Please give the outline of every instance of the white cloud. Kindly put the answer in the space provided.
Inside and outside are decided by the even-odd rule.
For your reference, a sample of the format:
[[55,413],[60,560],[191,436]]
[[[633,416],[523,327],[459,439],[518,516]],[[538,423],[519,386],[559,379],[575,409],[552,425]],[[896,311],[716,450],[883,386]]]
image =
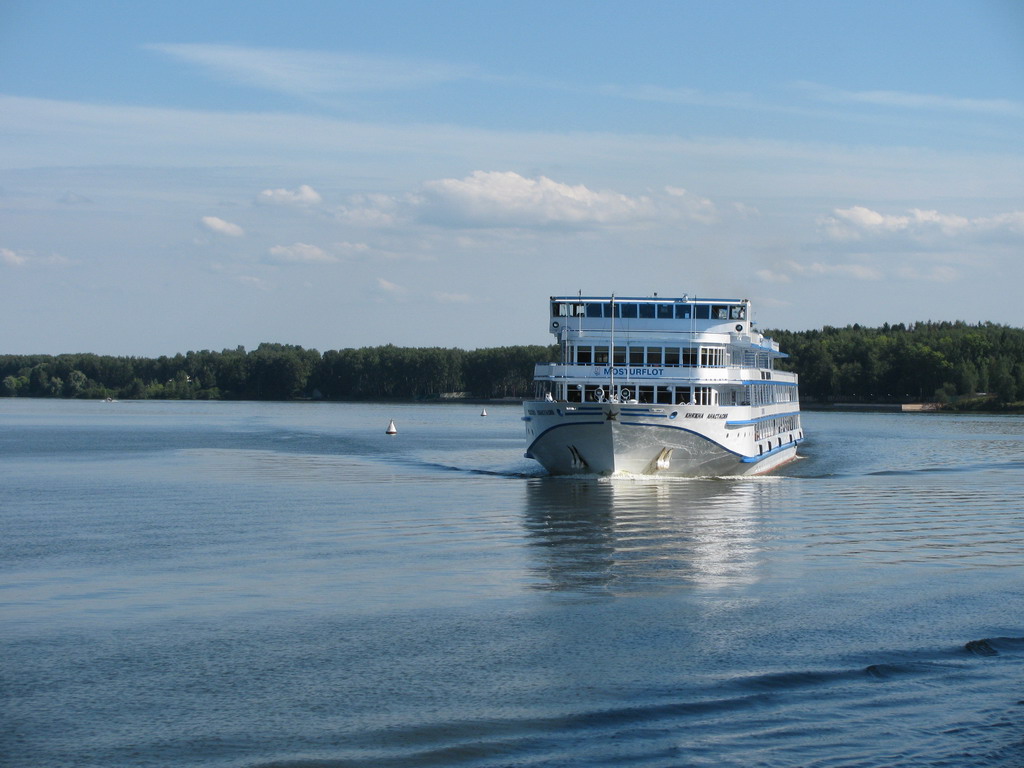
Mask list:
[[204,227],[210,231],[219,234],[232,237],[239,237],[244,235],[244,230],[239,226],[214,216],[206,216],[201,218],[201,222]]
[[286,262],[319,263],[326,263],[337,262],[338,258],[328,253],[315,245],[298,242],[288,246],[277,245],[269,249],[270,255],[279,261]]
[[884,214],[859,205],[846,209],[834,209],[832,216],[824,217],[820,222],[826,235],[833,240],[846,241],[889,235],[899,235],[918,240],[940,237],[948,238],[981,233],[991,233],[1024,234],[1024,211],[1018,211],[987,217],[970,218],[956,214],[944,213],[934,210],[911,209],[905,214]]
[[[532,179],[510,171],[503,172],[478,170],[461,179],[447,178],[425,182],[416,193],[392,196],[379,194],[354,195],[336,212],[339,219],[352,226],[385,227],[418,222],[457,228],[547,228],[552,227],[589,228],[689,221],[710,224],[719,219],[717,205],[680,187],[665,187],[661,194],[633,196],[608,190],[596,191],[584,185],[571,185],[540,176]],[[735,214],[745,218],[755,210],[739,205]]]
[[441,179],[424,184],[422,196],[416,201],[422,217],[429,221],[476,226],[510,226],[577,225],[627,223],[652,218],[655,208],[651,200],[645,197],[633,197],[613,192],[592,190],[583,185],[570,185],[554,181],[544,176],[533,179],[524,177],[514,172],[476,171],[462,179]]
[[12,250],[5,248],[0,248],[0,263],[10,266],[21,266],[27,263],[28,259],[27,257]]
[[395,197],[381,194],[371,194],[367,195],[355,195],[350,198],[347,205],[339,207],[337,214],[339,219],[346,223],[354,226],[373,227],[389,227],[396,223],[401,216],[400,203]]
[[743,219],[757,218],[761,216],[760,210],[756,206],[752,206],[739,202],[732,203],[732,206],[734,211]]
[[293,205],[306,206],[318,204],[323,201],[319,193],[309,185],[301,185],[296,190],[280,189],[268,189],[261,191],[257,197],[257,202],[266,204]]
[[389,281],[383,278],[377,278],[377,283],[379,288],[386,293],[397,296],[401,296],[407,293],[407,289],[405,287]]
[[364,243],[354,243],[345,241],[336,243],[332,247],[335,252],[339,252],[346,255],[360,255],[368,253],[370,249],[368,245]]
[[28,265],[67,265],[73,263],[67,258],[56,253],[46,256],[42,256],[32,252],[16,251],[6,248],[0,248],[0,264],[12,267],[20,267]]

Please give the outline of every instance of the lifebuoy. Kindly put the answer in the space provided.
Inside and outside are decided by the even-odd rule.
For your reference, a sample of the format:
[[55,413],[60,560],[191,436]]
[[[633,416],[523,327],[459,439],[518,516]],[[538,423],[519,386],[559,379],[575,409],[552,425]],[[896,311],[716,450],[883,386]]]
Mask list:
[[594,396],[596,401],[602,401],[604,397],[604,393],[602,388],[598,387],[594,392]]

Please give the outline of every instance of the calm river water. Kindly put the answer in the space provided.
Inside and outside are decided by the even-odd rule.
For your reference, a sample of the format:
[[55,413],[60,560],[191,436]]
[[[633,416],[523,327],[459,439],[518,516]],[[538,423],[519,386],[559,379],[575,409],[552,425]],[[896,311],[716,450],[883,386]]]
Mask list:
[[[0,412],[0,765],[15,767],[221,766],[263,768],[594,766],[1020,767],[1024,760],[1024,417],[805,413],[804,458],[766,479],[615,481],[549,478],[525,458],[519,406],[436,405],[292,404],[4,400]],[[384,436],[392,417],[400,434]]]

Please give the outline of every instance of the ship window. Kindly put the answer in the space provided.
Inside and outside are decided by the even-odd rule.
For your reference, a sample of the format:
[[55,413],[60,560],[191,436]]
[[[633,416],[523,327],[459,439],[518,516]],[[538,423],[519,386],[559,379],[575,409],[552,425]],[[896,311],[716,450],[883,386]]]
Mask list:
[[742,305],[735,305],[730,308],[730,319],[737,320],[741,320],[745,319],[745,307]]
[[718,320],[725,320],[729,319],[729,307],[722,305],[716,305],[712,307],[712,318]]
[[584,305],[559,302],[553,302],[552,309],[553,316],[564,317],[569,317],[582,316],[584,313]]
[[654,394],[655,386],[639,386],[637,389],[637,398],[640,403],[651,403],[655,402]]
[[577,363],[587,365],[591,364],[593,357],[593,348],[589,346],[584,346],[580,347],[577,347],[576,353],[577,357]]
[[683,366],[697,366],[697,361],[698,357],[696,348],[683,348],[681,351],[681,359],[680,364]]
[[662,363],[662,347],[649,347],[647,350],[647,365],[654,366],[660,366]]
[[626,348],[623,346],[614,346],[614,354],[613,365],[625,365],[626,361]]
[[594,347],[594,364],[601,365],[608,365],[608,347]]
[[700,350],[700,364],[704,367],[721,367],[725,365],[724,349],[719,347],[702,347]]
[[664,365],[669,366],[678,366],[680,363],[680,357],[679,348],[675,347],[664,348]]
[[656,307],[657,318],[662,319],[673,319],[673,305],[669,304],[657,304]]
[[679,304],[675,306],[675,315],[676,319],[690,319],[692,316],[692,306],[688,304]]
[[707,387],[695,387],[694,389],[693,402],[698,405],[714,405],[714,389]]
[[710,315],[710,305],[695,305],[695,319],[709,319]]
[[638,313],[640,318],[649,319],[653,319],[655,316],[655,305],[647,303],[648,304],[640,304],[638,308],[639,312]]
[[600,318],[604,316],[604,308],[606,306],[602,303],[589,303],[585,305],[586,307],[586,316],[589,318]]
[[690,387],[675,387],[675,398],[677,403],[682,405],[691,404],[692,398]]
[[660,404],[671,404],[674,402],[673,397],[673,392],[671,387],[657,387],[656,392],[656,402]]
[[625,318],[637,318],[637,304],[620,304],[620,317]]
[[632,366],[642,366],[644,362],[644,351],[643,347],[631,347],[629,350],[629,364]]

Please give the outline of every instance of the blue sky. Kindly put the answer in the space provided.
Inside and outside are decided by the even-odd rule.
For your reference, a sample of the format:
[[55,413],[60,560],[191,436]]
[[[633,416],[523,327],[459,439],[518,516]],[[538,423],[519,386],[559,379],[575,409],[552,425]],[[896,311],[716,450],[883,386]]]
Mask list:
[[553,294],[749,296],[762,327],[794,328],[959,319],[1024,325],[1024,4],[1011,0],[960,2],[505,2],[48,2],[8,0],[0,5],[0,353],[91,352],[147,356],[275,341],[324,350],[381,344],[480,347],[548,342],[545,299]]

